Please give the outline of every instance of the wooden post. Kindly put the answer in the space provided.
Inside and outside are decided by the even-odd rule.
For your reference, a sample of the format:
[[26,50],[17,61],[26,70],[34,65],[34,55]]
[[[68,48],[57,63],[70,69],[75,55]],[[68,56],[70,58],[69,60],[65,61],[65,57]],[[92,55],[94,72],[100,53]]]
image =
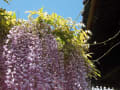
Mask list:
[[87,26],[87,30],[90,30],[91,28],[92,23],[94,15],[94,14],[96,7],[96,1],[98,0],[91,0],[90,8],[88,17]]

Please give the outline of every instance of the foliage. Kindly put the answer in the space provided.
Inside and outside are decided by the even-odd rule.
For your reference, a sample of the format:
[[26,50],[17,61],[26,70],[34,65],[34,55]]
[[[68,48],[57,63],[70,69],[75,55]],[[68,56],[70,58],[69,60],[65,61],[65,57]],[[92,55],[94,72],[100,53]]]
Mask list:
[[[96,70],[94,65],[88,58],[88,57],[92,57],[87,52],[89,48],[89,44],[86,42],[88,41],[90,32],[86,30],[86,31],[82,30],[81,27],[81,23],[77,23],[73,21],[72,20],[71,18],[65,19],[63,17],[59,16],[55,13],[54,13],[50,15],[45,12],[43,12],[43,8],[37,11],[29,11],[30,15],[28,16],[29,20],[28,21],[22,20],[16,20],[15,13],[9,12],[4,11],[6,10],[1,9],[0,18],[1,31],[0,32],[1,36],[0,38],[2,43],[4,40],[3,36],[4,37],[6,38],[5,43],[3,47],[2,58],[0,55],[1,60],[0,61],[1,64],[2,60],[5,66],[0,66],[1,67],[2,67],[5,73],[2,77],[3,82],[5,79],[5,84],[0,82],[1,85],[3,85],[2,89],[6,90],[11,89],[32,89],[44,89],[48,88],[50,90],[83,90],[88,90],[88,80],[87,82],[88,76],[93,77],[100,76],[98,71]],[[12,28],[10,27],[15,26]],[[38,15],[37,17],[35,16]]]
[[14,27],[12,26],[16,25],[16,14],[14,12],[10,11],[9,12],[4,9],[0,8],[0,43],[4,42],[3,41],[3,39],[5,39],[11,27]]
[[8,3],[10,3],[8,2],[12,0],[4,0],[4,2]]
[[[69,61],[68,57],[70,57],[69,55],[74,52],[77,52],[80,57],[82,55],[84,57],[87,67],[89,67],[89,70],[87,71],[90,71],[89,74],[90,77],[92,77],[96,78],[96,76],[100,76],[99,71],[97,69],[96,70],[94,65],[88,58],[88,57],[92,57],[87,52],[89,48],[89,43],[88,45],[87,40],[91,37],[88,35],[91,35],[91,32],[86,30],[87,31],[82,30],[81,27],[81,23],[77,23],[73,21],[72,20],[71,18],[65,19],[63,17],[59,16],[55,13],[50,14],[52,15],[47,14],[47,12],[43,12],[43,8],[39,9],[41,10],[35,11],[27,11],[31,14],[27,17],[32,20],[37,21],[38,24],[42,24],[43,23],[50,25],[51,29],[52,29],[51,31],[56,38],[59,43],[59,46],[58,46],[60,50],[64,51],[65,61],[65,63],[69,62],[68,59]],[[38,17],[34,18],[33,18],[37,13]]]

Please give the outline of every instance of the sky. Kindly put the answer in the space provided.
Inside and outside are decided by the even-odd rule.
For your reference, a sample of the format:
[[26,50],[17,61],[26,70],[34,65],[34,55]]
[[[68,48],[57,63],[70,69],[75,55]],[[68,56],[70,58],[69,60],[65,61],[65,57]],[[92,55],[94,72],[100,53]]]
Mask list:
[[40,8],[44,8],[44,11],[47,12],[49,13],[47,14],[51,14],[53,12],[58,14],[59,15],[64,17],[65,18],[70,17],[74,20],[76,20],[77,16],[81,15],[80,16],[78,20],[77,18],[77,22],[79,22],[83,19],[82,18],[81,14],[80,14],[83,9],[83,6],[82,1],[84,0],[14,0],[10,1],[10,3],[8,4],[4,2],[2,1],[4,0],[0,0],[0,8],[3,8],[9,11],[15,11],[16,13],[17,18],[19,18],[27,20],[28,13],[24,13],[27,11],[34,10],[39,10]]

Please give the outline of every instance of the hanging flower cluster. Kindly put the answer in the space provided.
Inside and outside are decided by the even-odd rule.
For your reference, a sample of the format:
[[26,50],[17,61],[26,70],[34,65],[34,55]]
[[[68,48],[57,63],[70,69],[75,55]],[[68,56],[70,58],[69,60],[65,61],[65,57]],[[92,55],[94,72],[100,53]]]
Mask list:
[[[64,53],[59,51],[58,49],[58,45],[54,36],[50,33],[46,33],[45,31],[50,28],[41,29],[44,34],[40,37],[39,33],[33,34],[33,29],[37,29],[32,23],[29,27],[25,25],[20,26],[16,26],[12,28],[7,36],[8,38],[5,43],[3,47],[2,60],[4,61],[5,73],[3,80],[5,82],[0,83],[0,89],[3,90],[88,90],[88,83],[86,79],[87,77],[87,69],[85,65],[85,62],[81,56],[80,56],[76,53],[71,53],[70,57],[66,59],[68,59],[68,63],[66,66],[64,58]],[[40,30],[35,30],[38,31]]]

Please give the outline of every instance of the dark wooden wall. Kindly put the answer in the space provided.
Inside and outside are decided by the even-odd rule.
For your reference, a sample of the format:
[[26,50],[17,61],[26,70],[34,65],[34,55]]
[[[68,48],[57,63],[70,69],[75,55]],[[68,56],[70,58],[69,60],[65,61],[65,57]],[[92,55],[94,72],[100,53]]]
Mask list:
[[[94,18],[92,24],[92,28],[91,30],[93,34],[90,40],[89,39],[89,43],[93,43],[94,41],[98,42],[102,42],[108,39],[116,34],[120,29],[120,0],[97,0],[96,10],[95,11]],[[97,82],[97,83],[105,85],[118,86],[120,87],[120,45],[119,45],[114,48],[105,56],[101,59],[99,60],[99,64],[97,63],[95,63],[97,67],[101,72],[102,76]],[[98,58],[106,52],[117,43],[120,42],[120,33],[117,37],[109,41],[105,44],[91,46],[90,51],[94,53],[92,59],[96,59]],[[88,16],[87,16],[89,11],[90,3],[88,3],[87,6],[85,6],[83,14],[83,22],[86,24]],[[96,82],[95,80],[94,84]],[[92,0],[88,0],[90,1]],[[87,3],[87,0],[86,1]]]

